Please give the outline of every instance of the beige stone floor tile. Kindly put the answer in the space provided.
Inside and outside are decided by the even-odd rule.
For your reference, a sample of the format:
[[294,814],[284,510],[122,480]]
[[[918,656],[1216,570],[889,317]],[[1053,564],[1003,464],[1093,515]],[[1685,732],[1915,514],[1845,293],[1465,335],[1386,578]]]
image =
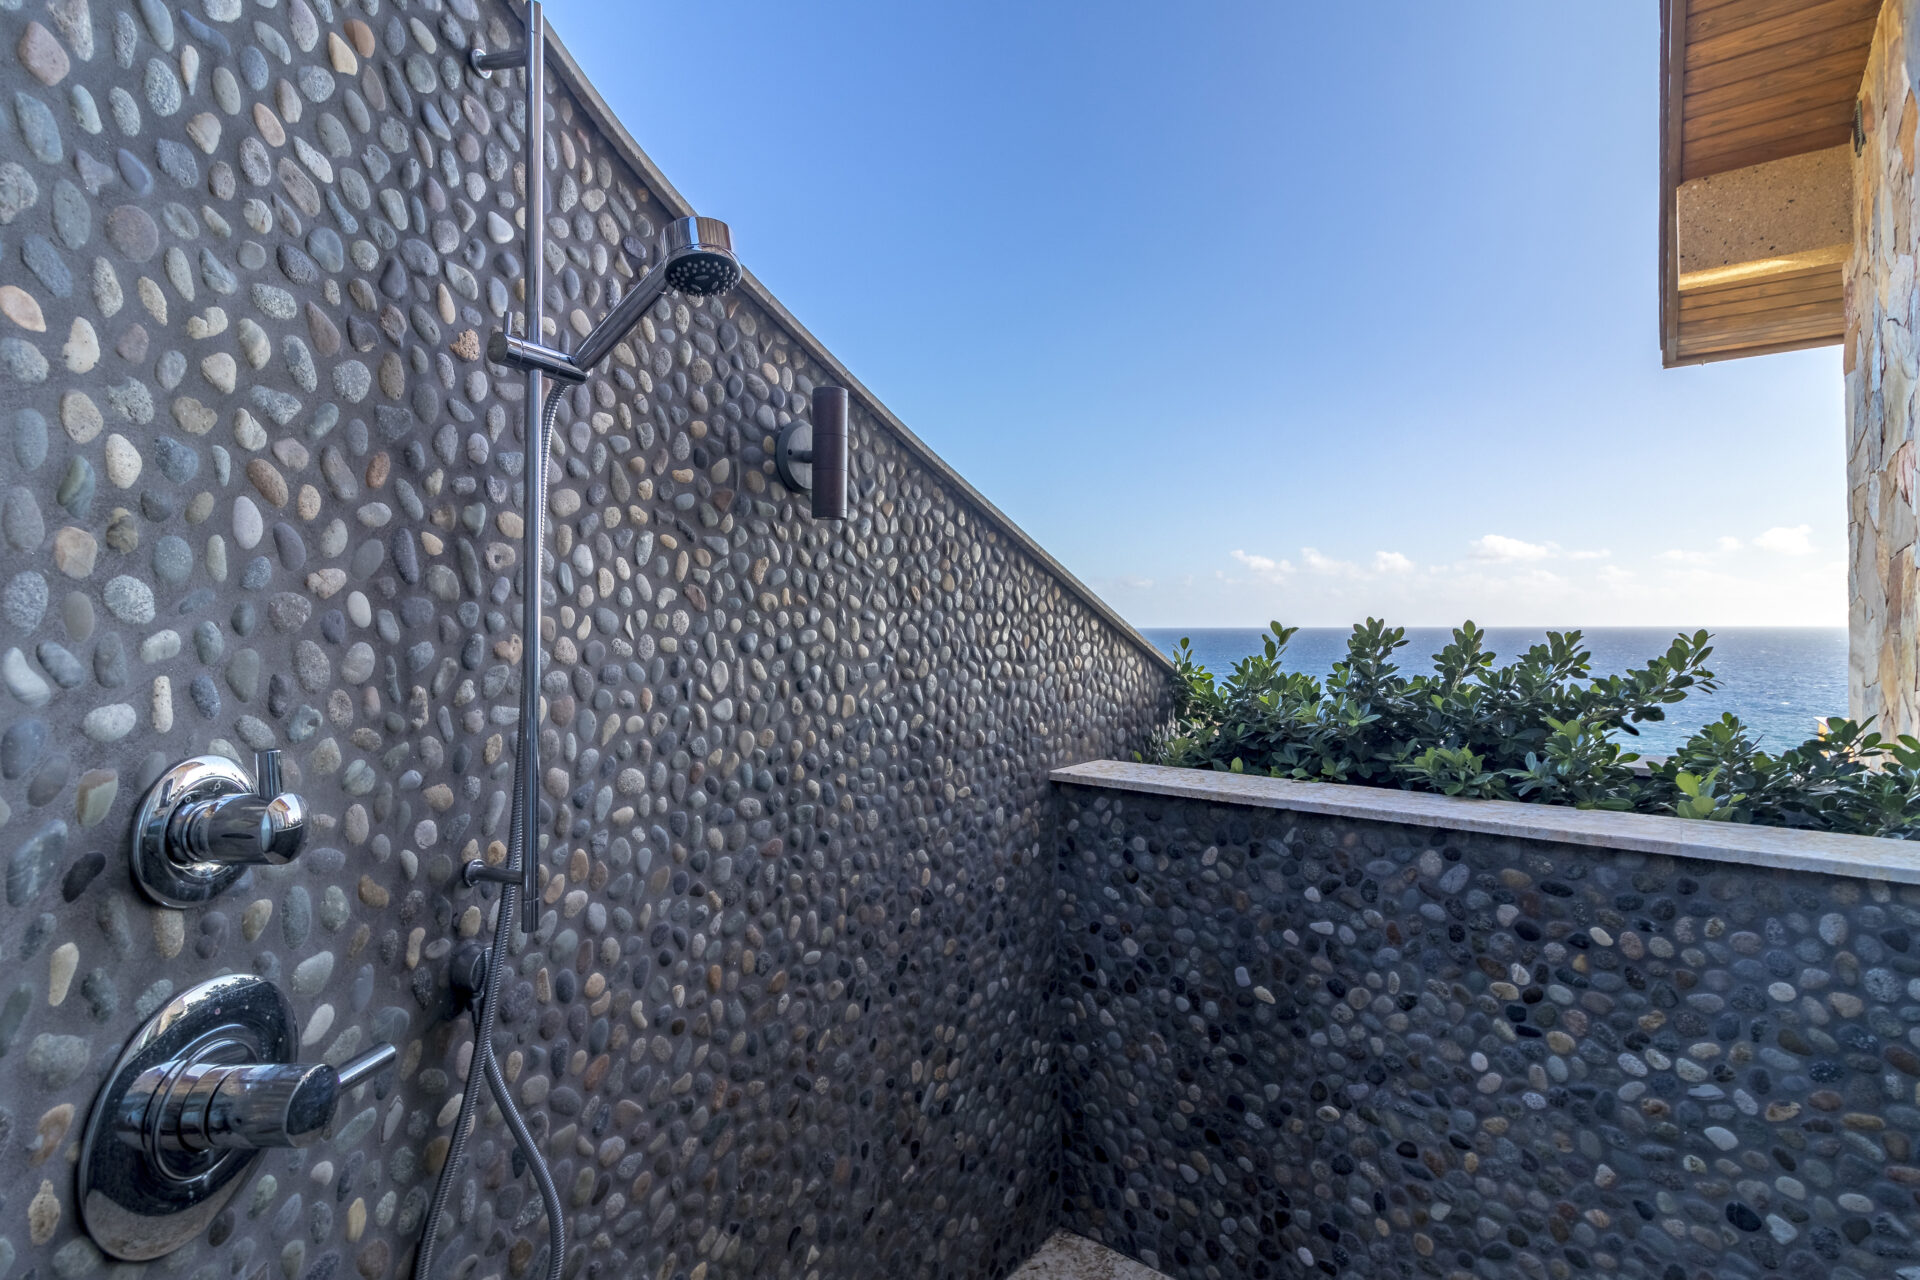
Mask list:
[[1009,1280],[1168,1280],[1160,1273],[1082,1237],[1063,1231],[1055,1233]]

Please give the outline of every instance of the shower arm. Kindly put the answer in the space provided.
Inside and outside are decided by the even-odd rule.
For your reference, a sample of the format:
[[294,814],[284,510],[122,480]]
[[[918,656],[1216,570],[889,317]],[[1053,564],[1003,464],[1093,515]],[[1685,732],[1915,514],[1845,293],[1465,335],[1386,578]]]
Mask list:
[[500,328],[490,335],[486,354],[491,362],[525,372],[537,371],[548,377],[575,384],[585,381],[590,372],[637,323],[646,310],[667,291],[670,262],[663,258],[632,289],[628,290],[600,322],[588,334],[576,352],[569,353],[547,346],[534,338],[513,335]]

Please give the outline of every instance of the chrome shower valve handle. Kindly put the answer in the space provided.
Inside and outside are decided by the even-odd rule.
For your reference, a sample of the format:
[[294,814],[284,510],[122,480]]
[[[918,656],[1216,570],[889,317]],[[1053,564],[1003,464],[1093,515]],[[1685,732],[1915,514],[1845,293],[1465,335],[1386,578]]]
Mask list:
[[303,847],[309,821],[303,798],[284,789],[278,749],[257,752],[254,776],[223,756],[194,757],[168,769],[142,799],[135,821],[131,854],[134,879],[149,896],[167,906],[186,907],[204,903],[239,878],[250,865],[282,865],[294,859]]
[[120,1114],[120,1137],[132,1146],[198,1154],[218,1149],[243,1150],[305,1146],[322,1136],[332,1124],[340,1097],[396,1061],[398,1051],[384,1043],[337,1069],[327,1064],[201,1062],[177,1060],[153,1066],[131,1082]]
[[112,1257],[129,1261],[151,1261],[200,1238],[246,1180],[249,1170],[269,1149],[307,1146],[330,1133],[342,1097],[394,1065],[396,1048],[383,1042],[340,1067],[292,1062],[300,1037],[292,1006],[276,984],[253,975],[226,975],[187,989],[156,1011],[130,1039],[99,1090],[82,1135],[77,1173],[81,1221],[97,1245]]

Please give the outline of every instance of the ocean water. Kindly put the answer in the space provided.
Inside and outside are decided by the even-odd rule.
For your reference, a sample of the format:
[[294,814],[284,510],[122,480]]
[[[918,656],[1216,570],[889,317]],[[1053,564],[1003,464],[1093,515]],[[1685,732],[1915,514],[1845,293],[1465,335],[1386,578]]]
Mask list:
[[[1766,750],[1777,751],[1814,735],[1818,718],[1847,713],[1847,640],[1844,628],[1710,628],[1714,648],[1707,664],[1721,686],[1714,694],[1695,693],[1669,709],[1666,721],[1643,725],[1631,748],[1646,754],[1665,754],[1680,745],[1698,726],[1731,711],[1748,725]],[[1595,674],[1619,674],[1665,652],[1679,629],[1639,628],[1595,628],[1582,630]],[[1224,677],[1240,659],[1263,650],[1264,629],[1142,629],[1145,637],[1170,653],[1183,635],[1190,639],[1198,661],[1217,677]],[[1349,628],[1303,628],[1290,640],[1282,660],[1288,669],[1324,677],[1346,653]],[[1408,645],[1398,651],[1398,665],[1407,675],[1431,671],[1431,659],[1451,638],[1450,628],[1408,628]],[[1503,665],[1543,639],[1544,629],[1487,628],[1486,645]]]

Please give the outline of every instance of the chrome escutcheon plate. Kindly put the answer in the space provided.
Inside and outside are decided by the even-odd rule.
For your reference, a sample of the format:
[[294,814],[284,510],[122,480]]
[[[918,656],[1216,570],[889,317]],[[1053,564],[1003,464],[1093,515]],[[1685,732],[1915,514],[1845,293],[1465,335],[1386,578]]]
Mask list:
[[297,1041],[293,1012],[277,985],[253,975],[228,975],[203,983],[173,998],[131,1038],[96,1097],[84,1132],[78,1169],[79,1209],[86,1231],[106,1254],[125,1261],[148,1261],[176,1250],[200,1235],[241,1187],[261,1150],[224,1150],[196,1153],[162,1150],[142,1140],[146,1108],[159,1100],[132,1092],[132,1085],[148,1070],[177,1060],[245,1063],[289,1061]]

